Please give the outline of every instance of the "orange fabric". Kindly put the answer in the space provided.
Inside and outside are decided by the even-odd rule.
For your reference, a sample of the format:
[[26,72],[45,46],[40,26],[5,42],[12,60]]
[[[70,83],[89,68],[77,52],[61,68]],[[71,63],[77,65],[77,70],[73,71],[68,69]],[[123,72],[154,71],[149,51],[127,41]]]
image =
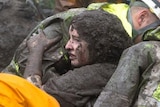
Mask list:
[[8,74],[0,73],[0,107],[60,107],[60,106],[56,99],[46,93],[40,89],[36,87],[24,79],[20,77],[10,74]]

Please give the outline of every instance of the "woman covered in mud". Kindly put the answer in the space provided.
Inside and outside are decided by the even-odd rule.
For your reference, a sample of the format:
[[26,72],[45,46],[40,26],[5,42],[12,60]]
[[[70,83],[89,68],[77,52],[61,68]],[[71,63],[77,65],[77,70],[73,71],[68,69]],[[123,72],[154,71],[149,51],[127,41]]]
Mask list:
[[[9,74],[0,74],[4,77],[11,79],[0,78],[1,82],[4,87],[11,86],[7,88],[9,93],[13,93],[17,92],[20,97],[8,99],[12,97],[4,93],[2,89],[0,93],[3,93],[4,100],[0,102],[4,102],[7,95],[8,100],[13,101],[23,107],[26,105],[32,107],[36,102],[41,103],[46,106],[53,106],[54,102],[62,107],[86,107],[93,106],[95,100],[101,91],[112,75],[115,69],[122,52],[125,49],[131,45],[130,39],[128,35],[124,29],[119,19],[115,16],[101,10],[95,10],[89,11],[89,10],[81,13],[81,14],[74,16],[70,24],[69,31],[70,38],[65,46],[65,48],[69,54],[69,58],[71,66],[69,71],[61,75],[54,74],[45,84],[41,83],[41,79],[43,76],[41,70],[42,64],[42,60],[43,52],[47,50],[47,48],[53,46],[57,42],[55,38],[51,39],[47,39],[43,31],[40,31],[39,34],[35,35],[28,41],[28,45],[30,53],[29,56],[25,72],[32,71],[33,73],[29,77],[25,77],[34,84],[35,84],[46,92],[46,93],[41,92],[41,90],[22,79],[18,77],[7,75]],[[31,93],[33,98],[29,99],[25,93]],[[54,100],[49,96],[45,94],[47,93],[55,98]],[[19,84],[23,84],[23,87],[19,88]],[[37,93],[41,94],[39,99]],[[42,99],[49,99],[48,102],[45,100]],[[17,82],[15,85],[14,81]]]

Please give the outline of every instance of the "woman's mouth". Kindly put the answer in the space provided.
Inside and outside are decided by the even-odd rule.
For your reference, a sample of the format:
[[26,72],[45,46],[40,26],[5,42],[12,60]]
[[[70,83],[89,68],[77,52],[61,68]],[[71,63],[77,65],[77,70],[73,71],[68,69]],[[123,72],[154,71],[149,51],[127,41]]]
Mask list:
[[71,60],[72,60],[76,58],[76,56],[72,54],[69,54],[70,61]]

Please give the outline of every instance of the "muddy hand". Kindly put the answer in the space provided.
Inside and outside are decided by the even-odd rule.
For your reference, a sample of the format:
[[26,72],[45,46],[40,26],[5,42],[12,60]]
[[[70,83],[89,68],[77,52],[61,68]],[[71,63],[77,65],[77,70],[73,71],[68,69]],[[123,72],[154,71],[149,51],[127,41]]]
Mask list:
[[42,49],[43,51],[49,48],[50,46],[55,44],[56,40],[57,39],[52,38],[54,39],[48,39],[45,35],[43,31],[39,29],[38,32],[38,34],[36,34],[34,33],[29,39],[27,43],[28,47],[30,51],[34,51],[35,50],[36,51],[38,49]]

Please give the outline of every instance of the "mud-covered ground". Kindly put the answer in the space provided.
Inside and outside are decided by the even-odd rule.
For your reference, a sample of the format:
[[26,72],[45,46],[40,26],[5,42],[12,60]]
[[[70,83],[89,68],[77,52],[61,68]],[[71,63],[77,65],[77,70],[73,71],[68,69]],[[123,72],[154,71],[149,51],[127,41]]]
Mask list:
[[1,70],[9,64],[12,58],[15,51],[18,46],[29,33],[37,24],[38,22],[37,17],[30,7],[25,3],[25,0],[0,0],[0,70]]

